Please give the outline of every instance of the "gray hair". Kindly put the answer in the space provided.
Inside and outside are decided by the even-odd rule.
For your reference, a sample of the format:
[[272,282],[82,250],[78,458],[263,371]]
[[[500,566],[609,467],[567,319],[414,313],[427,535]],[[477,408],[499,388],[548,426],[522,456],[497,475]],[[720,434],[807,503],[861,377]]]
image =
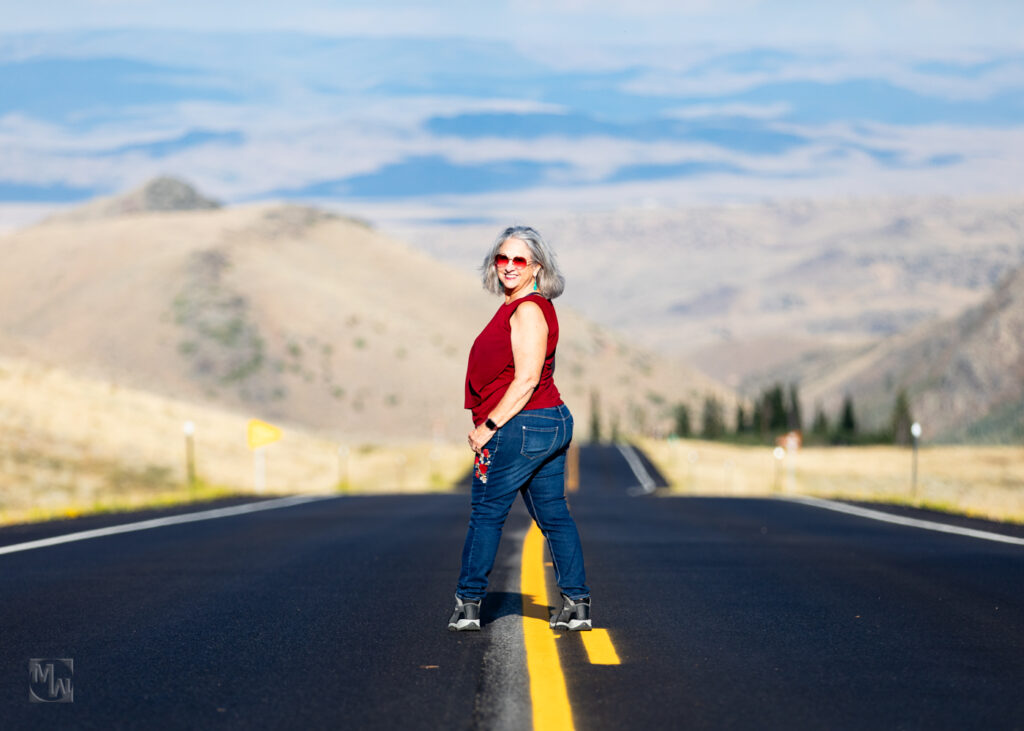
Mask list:
[[565,279],[558,266],[554,251],[538,231],[529,226],[512,226],[505,229],[495,240],[484,260],[481,269],[484,289],[494,294],[502,294],[504,289],[497,275],[494,259],[499,252],[501,246],[508,238],[514,238],[523,242],[528,246],[533,262],[541,265],[541,269],[537,272],[536,279],[538,293],[548,299],[553,299],[564,293]]

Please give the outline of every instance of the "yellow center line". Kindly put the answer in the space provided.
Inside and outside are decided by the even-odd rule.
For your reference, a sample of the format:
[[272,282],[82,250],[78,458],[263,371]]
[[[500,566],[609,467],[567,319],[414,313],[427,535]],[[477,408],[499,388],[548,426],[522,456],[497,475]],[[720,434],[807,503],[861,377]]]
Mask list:
[[604,665],[620,665],[621,661],[606,629],[596,628],[590,631],[580,633],[590,663]]
[[574,727],[566,686],[554,635],[551,629],[543,559],[544,541],[540,530],[534,523],[528,532],[524,542],[521,566],[521,589],[523,609],[523,626],[533,714],[533,727],[535,731],[545,731],[550,728],[571,731]]

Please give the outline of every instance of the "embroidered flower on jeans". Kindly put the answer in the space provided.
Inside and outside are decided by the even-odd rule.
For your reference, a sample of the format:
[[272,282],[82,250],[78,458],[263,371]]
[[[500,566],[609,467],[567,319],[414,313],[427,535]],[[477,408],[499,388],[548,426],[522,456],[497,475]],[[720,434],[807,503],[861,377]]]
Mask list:
[[488,449],[484,448],[481,452],[477,453],[475,459],[475,475],[482,483],[486,484],[487,480],[487,471],[491,461],[491,456]]

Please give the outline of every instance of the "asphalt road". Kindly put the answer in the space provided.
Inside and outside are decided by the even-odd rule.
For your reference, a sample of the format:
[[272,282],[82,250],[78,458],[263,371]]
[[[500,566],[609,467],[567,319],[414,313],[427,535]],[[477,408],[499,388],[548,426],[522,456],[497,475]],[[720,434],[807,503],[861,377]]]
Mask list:
[[[480,633],[448,633],[446,627],[468,512],[468,494],[329,498],[270,510],[130,532],[0,555],[0,729],[25,728],[529,728],[531,720],[519,588],[520,556],[529,518],[518,505],[507,525]],[[1024,727],[1024,547],[896,525],[786,501],[628,496],[637,479],[616,448],[595,446],[581,451],[581,489],[569,498],[582,535],[596,626],[607,629],[622,664],[591,665],[578,634],[556,639],[577,729],[662,728],[1004,729]],[[0,546],[163,514],[154,511],[142,516],[105,516],[55,524],[0,529]],[[72,678],[73,703],[29,702],[30,690],[46,697],[46,676],[29,677],[29,661],[72,658],[73,673],[58,665],[53,676]],[[972,526],[1022,535],[1022,531],[972,520]]]

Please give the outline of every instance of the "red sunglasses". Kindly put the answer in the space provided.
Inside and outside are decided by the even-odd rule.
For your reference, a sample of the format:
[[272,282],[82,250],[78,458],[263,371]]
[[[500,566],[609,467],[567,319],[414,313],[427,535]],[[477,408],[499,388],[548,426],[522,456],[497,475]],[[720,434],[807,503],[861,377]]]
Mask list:
[[[531,262],[524,257],[520,256],[511,257],[511,262],[515,268],[520,269],[520,270],[526,268]],[[507,255],[501,254],[497,254],[494,259],[495,266],[500,268],[505,267],[509,264],[510,259]]]

